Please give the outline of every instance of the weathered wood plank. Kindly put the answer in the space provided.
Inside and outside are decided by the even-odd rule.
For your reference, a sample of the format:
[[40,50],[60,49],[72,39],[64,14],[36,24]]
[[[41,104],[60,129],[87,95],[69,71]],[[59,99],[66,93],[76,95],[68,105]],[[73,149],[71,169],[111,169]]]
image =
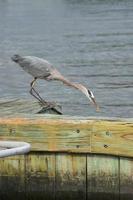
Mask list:
[[118,200],[119,198],[119,167],[118,158],[100,155],[99,156],[93,155],[88,155],[87,158],[87,199],[90,200],[95,200],[93,199],[100,200]]
[[25,199],[25,162],[24,156],[13,156],[15,157],[3,158],[5,159],[0,159],[0,199],[11,200],[16,198],[21,200]]
[[84,155],[57,154],[56,157],[56,199],[60,200],[64,199],[64,200],[68,199],[71,200],[85,200],[86,198],[86,156]]
[[120,200],[129,200],[133,199],[133,159],[124,158],[120,158]]
[[67,121],[63,120],[50,120],[46,119],[42,120],[33,120],[16,119],[12,120],[1,120],[0,123],[0,139],[3,140],[9,140],[26,141],[32,144],[32,150],[41,151],[59,151],[66,152],[64,151],[77,152],[90,152],[90,138],[91,122],[86,123],[78,121],[71,120]]
[[[0,200],[8,200],[16,198],[22,200],[39,199],[52,200],[56,198],[58,200],[62,199],[67,200],[65,199],[75,200],[82,199],[95,200],[116,200],[129,200],[133,199],[133,159],[129,158],[122,158],[105,155],[82,154],[52,153],[40,152],[31,152],[25,156],[18,156],[0,159]],[[120,198],[118,197],[120,192]]]
[[91,152],[94,153],[98,153],[107,154],[127,156],[133,157],[133,123],[131,122],[110,121],[101,121],[99,120],[95,122],[94,121],[92,134],[91,141]]
[[64,152],[87,153],[91,153],[119,155],[130,157],[133,157],[133,121],[120,121],[98,120],[94,120],[66,119],[60,118],[55,119],[43,118],[38,119],[22,118],[4,119],[0,119],[0,140],[16,140],[23,141],[31,143],[33,151],[45,151]]
[[26,157],[26,199],[30,200],[35,200],[39,199],[44,200],[53,200],[55,196],[54,194],[55,192],[55,156],[53,153],[52,155],[47,153],[45,154],[38,153],[36,154],[32,153],[27,156]]

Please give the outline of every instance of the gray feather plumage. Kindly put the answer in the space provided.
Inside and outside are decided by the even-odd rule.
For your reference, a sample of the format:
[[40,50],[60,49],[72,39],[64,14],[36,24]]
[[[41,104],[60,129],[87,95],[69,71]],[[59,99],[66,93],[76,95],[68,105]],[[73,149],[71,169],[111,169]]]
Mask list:
[[18,63],[23,69],[24,70],[33,76],[33,77],[42,78],[42,79],[49,76],[53,70],[54,68],[48,61],[37,57],[31,56],[24,56],[26,57],[21,57],[21,58],[18,62]]

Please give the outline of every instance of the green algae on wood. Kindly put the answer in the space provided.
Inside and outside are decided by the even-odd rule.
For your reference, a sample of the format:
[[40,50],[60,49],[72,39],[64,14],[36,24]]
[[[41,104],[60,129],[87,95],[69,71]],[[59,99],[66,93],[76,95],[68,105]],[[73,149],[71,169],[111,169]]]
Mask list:
[[86,198],[86,156],[82,155],[84,154],[79,155],[73,154],[58,154],[60,153],[56,154],[56,199],[60,200],[63,199],[67,199],[71,200],[76,199],[80,199],[85,200]]
[[28,155],[27,154],[25,161],[26,170],[25,173],[26,195],[28,199],[43,199],[45,195],[45,199],[54,199],[55,185],[55,156],[56,155],[52,154],[45,153],[45,155],[41,153],[39,154],[32,153]]
[[91,199],[99,199],[103,200],[110,199],[116,200],[119,199],[119,159],[116,157],[114,157],[102,155],[96,156],[98,155],[88,155],[87,158],[87,190],[88,198]]
[[65,200],[72,199],[76,199],[78,200],[83,199],[92,200],[96,199],[100,200],[110,200],[114,199],[131,200],[133,197],[133,190],[132,192],[133,184],[132,178],[133,172],[133,158],[123,158],[106,155],[87,154],[63,153],[54,153],[41,152],[36,151],[28,154],[29,155],[4,158],[0,159],[0,195],[1,199],[5,197],[9,200],[16,197],[22,200],[35,199],[40,198],[43,200],[63,199]]

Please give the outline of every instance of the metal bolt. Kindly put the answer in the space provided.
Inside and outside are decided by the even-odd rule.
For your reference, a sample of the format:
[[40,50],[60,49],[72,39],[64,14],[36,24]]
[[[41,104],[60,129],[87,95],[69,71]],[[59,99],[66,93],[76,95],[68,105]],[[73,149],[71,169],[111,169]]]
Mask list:
[[108,145],[104,144],[104,147],[107,148],[108,148]]

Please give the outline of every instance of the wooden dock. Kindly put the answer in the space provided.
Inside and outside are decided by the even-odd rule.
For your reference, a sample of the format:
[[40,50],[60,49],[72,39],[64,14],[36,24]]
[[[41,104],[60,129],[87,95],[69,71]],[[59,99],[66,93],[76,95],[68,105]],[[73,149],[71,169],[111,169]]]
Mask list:
[[28,155],[17,156],[0,159],[0,200],[6,199],[39,200],[55,200],[70,200],[100,200],[133,200],[133,119],[116,119],[76,118],[64,117],[37,115],[32,116],[28,116],[6,117],[0,118],[0,140],[9,140],[24,141],[29,143],[33,146],[31,151]]

